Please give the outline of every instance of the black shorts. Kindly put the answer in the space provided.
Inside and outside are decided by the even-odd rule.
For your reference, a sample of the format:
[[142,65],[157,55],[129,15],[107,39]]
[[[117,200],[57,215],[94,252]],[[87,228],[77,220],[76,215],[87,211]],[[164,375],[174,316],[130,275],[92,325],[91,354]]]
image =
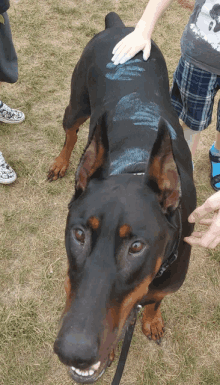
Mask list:
[[5,23],[4,24],[0,23],[0,82],[14,83],[17,81],[18,77],[18,68],[17,57],[15,49],[13,44],[10,26],[9,19],[7,13],[8,12],[6,12],[2,14],[4,18]]

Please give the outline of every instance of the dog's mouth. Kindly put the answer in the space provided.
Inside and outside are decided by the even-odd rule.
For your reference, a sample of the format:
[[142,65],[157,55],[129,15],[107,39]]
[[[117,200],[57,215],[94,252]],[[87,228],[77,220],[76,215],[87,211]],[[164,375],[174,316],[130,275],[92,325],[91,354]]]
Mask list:
[[91,384],[95,382],[103,375],[106,370],[108,366],[110,366],[114,358],[114,353],[113,352],[119,341],[120,340],[124,338],[127,328],[133,319],[137,311],[133,308],[129,316],[126,321],[124,326],[120,334],[116,338],[114,342],[111,347],[113,349],[112,352],[113,354],[109,354],[107,358],[102,361],[99,361],[85,370],[79,369],[72,366],[69,367],[69,373],[73,380],[78,383],[87,384]]
[[103,363],[99,361],[85,370],[78,369],[73,366],[70,367],[69,371],[70,375],[73,379],[75,381],[78,383],[86,384],[90,384],[95,382],[102,376],[106,369],[110,364],[111,362],[108,357],[108,359]]

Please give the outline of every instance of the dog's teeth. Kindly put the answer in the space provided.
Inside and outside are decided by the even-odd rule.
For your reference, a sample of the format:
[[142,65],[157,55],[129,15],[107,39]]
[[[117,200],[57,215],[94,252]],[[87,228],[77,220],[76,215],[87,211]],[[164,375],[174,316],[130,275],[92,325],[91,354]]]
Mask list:
[[101,362],[100,361],[95,364],[91,366],[89,370],[82,370],[78,369],[73,366],[72,365],[71,369],[80,376],[87,377],[85,376],[90,376],[94,375],[95,371],[100,367]]
[[88,376],[89,375],[89,371],[85,371],[87,372],[84,372],[84,376]]
[[95,371],[99,369],[101,362],[100,361],[95,364],[91,366],[91,369],[95,370]]

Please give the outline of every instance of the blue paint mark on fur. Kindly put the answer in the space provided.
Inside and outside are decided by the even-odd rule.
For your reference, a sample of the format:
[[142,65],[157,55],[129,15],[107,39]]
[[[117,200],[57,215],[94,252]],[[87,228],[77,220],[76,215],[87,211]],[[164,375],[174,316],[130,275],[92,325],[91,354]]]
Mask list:
[[141,73],[145,71],[145,69],[134,64],[142,62],[140,59],[134,59],[122,64],[116,66],[111,62],[106,65],[106,69],[107,68],[113,71],[109,72],[105,75],[107,79],[113,80],[126,81],[133,80],[134,77],[141,76]]
[[112,62],[109,62],[106,66],[106,68],[112,69],[128,65],[136,63],[139,63],[143,61],[139,59],[132,59],[123,64],[116,65]]
[[138,92],[133,93],[125,96],[120,99],[116,106],[115,115],[113,119],[115,121],[122,121],[126,119],[129,119],[133,121],[134,125],[146,125],[157,132],[159,119],[160,117],[159,110],[158,106],[152,103],[145,104],[141,101]]
[[177,135],[174,129],[169,123],[169,122],[166,121],[167,127],[168,127],[171,138],[172,139],[174,139],[174,141],[177,137]]
[[[139,93],[135,92],[121,98],[117,104],[115,111],[115,115],[113,119],[115,121],[123,121],[126,119],[132,120],[134,125],[149,126],[147,127],[157,132],[160,118],[160,113],[159,108],[156,104],[152,103],[144,103],[141,101]],[[169,131],[171,138],[175,140],[178,137],[173,127],[166,120],[167,127]]]
[[110,168],[114,170],[111,173],[111,175],[117,175],[123,172],[125,168],[131,165],[134,165],[138,163],[144,163],[146,164],[149,157],[149,153],[145,150],[138,148],[133,148],[129,149],[126,149],[119,157],[119,158],[112,162],[111,161]]

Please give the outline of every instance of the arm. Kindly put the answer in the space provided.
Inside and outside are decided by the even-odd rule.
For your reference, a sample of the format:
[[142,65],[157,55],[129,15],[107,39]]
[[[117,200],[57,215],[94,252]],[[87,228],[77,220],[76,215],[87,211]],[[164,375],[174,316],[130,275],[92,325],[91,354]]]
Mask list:
[[114,55],[112,59],[115,65],[124,63],[131,58],[136,55],[139,51],[143,50],[144,52],[143,58],[146,60],[150,57],[151,43],[151,36],[155,26],[158,20],[173,0],[150,0],[147,5],[143,14],[136,27],[134,31],[121,40],[114,48],[112,53]]
[[[220,242],[220,191],[215,193],[205,201],[205,203],[199,207],[195,209],[188,219],[190,223],[198,222],[199,224],[206,225],[210,226],[206,232],[193,232],[190,237],[185,237],[184,240],[191,245],[199,245],[205,247],[211,248],[212,249],[216,247]],[[213,218],[208,219],[204,218],[207,214],[214,212]]]

